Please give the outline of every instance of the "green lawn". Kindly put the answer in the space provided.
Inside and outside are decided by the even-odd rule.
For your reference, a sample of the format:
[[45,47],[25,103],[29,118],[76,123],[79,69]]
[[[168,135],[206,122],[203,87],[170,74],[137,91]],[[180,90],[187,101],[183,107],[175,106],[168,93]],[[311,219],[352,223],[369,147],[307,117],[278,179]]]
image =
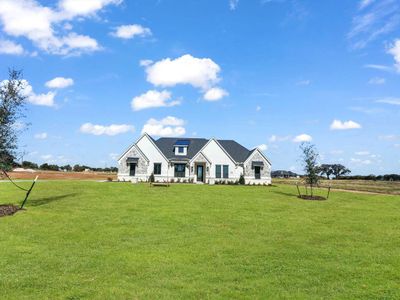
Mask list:
[[[0,218],[0,299],[110,299],[198,298],[230,299],[235,298],[258,299],[275,298],[318,299],[324,298],[357,299],[400,299],[400,196],[369,195],[341,192],[334,192],[326,202],[303,201],[296,198],[296,188],[292,186],[265,187],[259,186],[224,186],[174,185],[169,188],[151,188],[147,185],[69,181],[38,182],[26,210],[11,217]],[[6,183],[0,183],[1,203],[17,202],[23,198],[23,193]]]

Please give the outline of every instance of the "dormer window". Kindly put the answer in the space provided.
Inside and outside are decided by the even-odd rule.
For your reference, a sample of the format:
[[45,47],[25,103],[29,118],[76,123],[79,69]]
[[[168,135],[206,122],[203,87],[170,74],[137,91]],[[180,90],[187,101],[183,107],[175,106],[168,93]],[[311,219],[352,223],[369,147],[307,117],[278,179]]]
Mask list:
[[177,140],[174,146],[174,151],[175,155],[180,156],[186,156],[188,151],[188,149],[190,142],[187,140]]

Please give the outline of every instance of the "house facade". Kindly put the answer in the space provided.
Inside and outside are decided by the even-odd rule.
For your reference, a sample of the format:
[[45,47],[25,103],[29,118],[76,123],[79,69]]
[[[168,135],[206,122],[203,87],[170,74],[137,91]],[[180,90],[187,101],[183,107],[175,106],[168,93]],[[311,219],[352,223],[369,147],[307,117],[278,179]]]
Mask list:
[[246,184],[271,184],[271,163],[261,150],[257,148],[250,150],[232,140],[224,140],[196,138],[160,138],[156,140],[147,134],[143,134],[140,138],[123,153],[118,160],[118,180],[123,181],[140,182],[147,181],[153,173],[156,182],[188,182],[214,184],[222,181],[226,182],[236,182],[243,173]]

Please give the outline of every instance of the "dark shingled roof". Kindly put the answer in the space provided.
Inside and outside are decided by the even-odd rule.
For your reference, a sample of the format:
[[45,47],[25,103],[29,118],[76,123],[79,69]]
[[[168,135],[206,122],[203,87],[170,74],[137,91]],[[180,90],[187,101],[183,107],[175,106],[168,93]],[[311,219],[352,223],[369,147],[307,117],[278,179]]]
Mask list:
[[[160,138],[154,142],[157,146],[166,157],[171,160],[189,160],[194,157],[208,141],[207,139],[199,138]],[[190,142],[188,148],[188,152],[186,156],[176,156],[174,150],[174,146],[178,140],[186,140]]]
[[[154,141],[157,146],[166,157],[171,160],[189,160],[193,158],[203,147],[209,140],[202,138],[172,138],[164,137]],[[225,150],[236,162],[240,163],[245,161],[249,156],[252,152],[238,143],[232,140],[217,140],[220,144]],[[174,146],[177,142],[182,140],[189,141],[188,152],[186,156],[176,156],[174,152]]]
[[217,140],[220,144],[236,162],[241,163],[245,161],[248,157],[252,151],[249,150],[235,141],[233,140]]

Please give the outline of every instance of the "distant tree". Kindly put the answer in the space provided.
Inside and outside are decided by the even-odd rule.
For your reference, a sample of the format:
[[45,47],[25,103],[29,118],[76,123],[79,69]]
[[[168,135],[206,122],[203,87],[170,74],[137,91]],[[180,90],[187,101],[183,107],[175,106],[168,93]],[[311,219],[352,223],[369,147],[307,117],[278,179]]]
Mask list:
[[68,164],[69,165],[61,166],[60,169],[70,172],[68,171],[72,171],[72,167]]
[[29,161],[23,161],[21,165],[23,168],[28,169],[37,169],[39,168],[37,164]]
[[26,82],[22,78],[22,72],[11,69],[9,71],[9,79],[0,82],[0,169],[6,170],[10,169],[14,160],[16,155],[19,130],[17,124],[18,120],[23,117],[23,109],[26,102],[26,96],[23,92],[26,86]]
[[318,170],[318,174],[320,174],[322,176],[326,176],[326,177],[329,181],[331,175],[333,174],[332,165],[330,164],[323,164],[319,166]]
[[152,174],[149,176],[149,180],[148,178],[149,183],[154,183],[155,181],[154,173],[150,173]]
[[302,154],[301,158],[305,175],[304,177],[306,182],[310,187],[311,192],[311,196],[313,196],[313,187],[317,185],[319,181],[318,170],[319,172],[318,161],[319,155],[315,145],[308,143],[302,143],[300,147]]
[[332,173],[335,177],[335,179],[337,179],[341,177],[339,176],[344,176],[352,172],[344,166],[340,164],[334,164],[331,166],[332,172]]

